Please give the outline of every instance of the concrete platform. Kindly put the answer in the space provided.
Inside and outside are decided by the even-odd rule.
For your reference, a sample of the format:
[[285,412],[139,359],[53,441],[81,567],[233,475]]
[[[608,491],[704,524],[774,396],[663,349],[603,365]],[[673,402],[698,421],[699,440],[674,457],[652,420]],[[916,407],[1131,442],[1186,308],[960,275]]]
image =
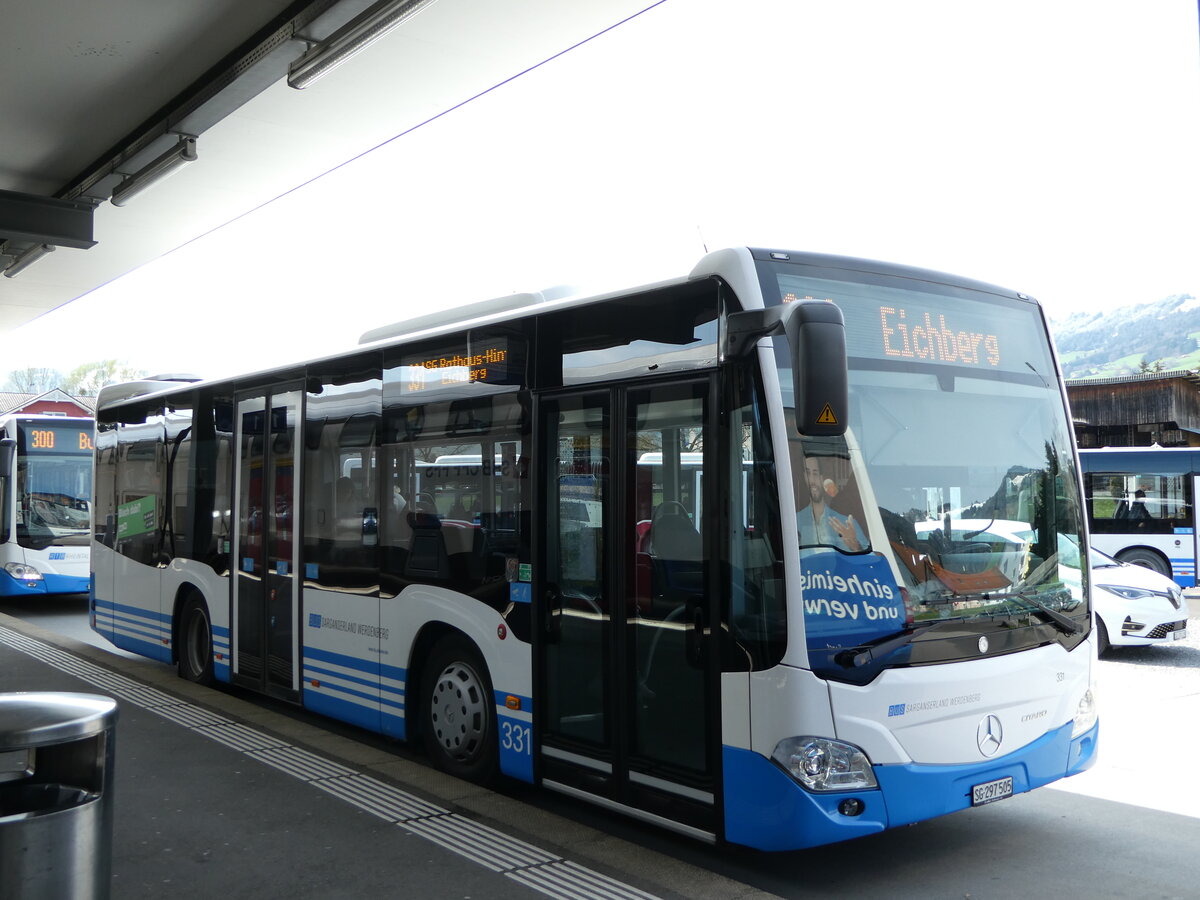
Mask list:
[[148,660],[123,658],[0,613],[0,691],[66,691],[104,694],[119,701],[114,785],[113,898],[353,898],[397,896],[436,898],[511,898],[592,896],[608,898],[765,896],[739,884],[508,797],[447,776],[378,742],[372,745],[226,690],[200,688],[175,677],[174,669]]

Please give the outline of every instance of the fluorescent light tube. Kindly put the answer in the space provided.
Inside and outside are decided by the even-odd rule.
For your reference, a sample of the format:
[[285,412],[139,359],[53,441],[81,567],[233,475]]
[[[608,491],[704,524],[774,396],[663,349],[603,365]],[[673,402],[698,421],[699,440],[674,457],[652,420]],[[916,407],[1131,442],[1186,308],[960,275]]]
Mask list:
[[114,189],[110,202],[115,206],[124,206],[130,199],[189,163],[197,160],[196,138],[191,136],[182,136],[177,144],[137,172],[129,176]]

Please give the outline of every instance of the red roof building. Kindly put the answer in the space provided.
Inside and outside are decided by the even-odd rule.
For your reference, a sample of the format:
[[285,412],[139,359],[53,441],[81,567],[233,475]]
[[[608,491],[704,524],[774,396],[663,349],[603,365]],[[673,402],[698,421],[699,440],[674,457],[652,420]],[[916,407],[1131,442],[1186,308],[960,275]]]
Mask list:
[[75,398],[58,387],[41,394],[0,392],[0,415],[19,414],[57,415],[71,417],[90,417],[94,415],[94,398]]

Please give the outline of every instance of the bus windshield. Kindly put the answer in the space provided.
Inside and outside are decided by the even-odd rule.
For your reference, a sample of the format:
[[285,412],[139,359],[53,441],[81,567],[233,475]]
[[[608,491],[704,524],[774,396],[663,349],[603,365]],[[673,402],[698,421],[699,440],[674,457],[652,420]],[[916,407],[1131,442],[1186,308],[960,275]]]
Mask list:
[[90,542],[90,507],[92,464],[90,422],[85,426],[70,424],[22,424],[18,446],[16,513],[16,532],[18,543],[28,549],[42,549],[51,545],[70,546],[87,546]]
[[[815,277],[780,264],[775,270],[781,299],[827,299],[839,305],[846,320],[850,378],[848,433],[842,438],[804,438],[791,429],[790,452],[795,487],[807,640],[811,665],[831,677],[865,678],[882,666],[946,661],[978,655],[984,640],[1013,650],[1058,641],[1071,646],[1087,635],[1088,616],[1079,551],[1082,527],[1072,440],[1041,315],[1034,303],[966,289],[882,276],[871,283]],[[790,373],[780,377],[789,407]]]

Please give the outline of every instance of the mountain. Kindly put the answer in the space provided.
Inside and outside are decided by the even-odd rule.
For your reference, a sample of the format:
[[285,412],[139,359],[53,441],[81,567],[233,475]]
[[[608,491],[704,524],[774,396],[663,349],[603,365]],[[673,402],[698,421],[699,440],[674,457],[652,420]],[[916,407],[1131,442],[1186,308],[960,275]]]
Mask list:
[[1185,294],[1172,296],[1155,302],[1126,306],[1104,312],[1075,313],[1065,318],[1049,321],[1066,378],[1103,377],[1143,373],[1143,362],[1151,370],[1200,369],[1200,300]]

